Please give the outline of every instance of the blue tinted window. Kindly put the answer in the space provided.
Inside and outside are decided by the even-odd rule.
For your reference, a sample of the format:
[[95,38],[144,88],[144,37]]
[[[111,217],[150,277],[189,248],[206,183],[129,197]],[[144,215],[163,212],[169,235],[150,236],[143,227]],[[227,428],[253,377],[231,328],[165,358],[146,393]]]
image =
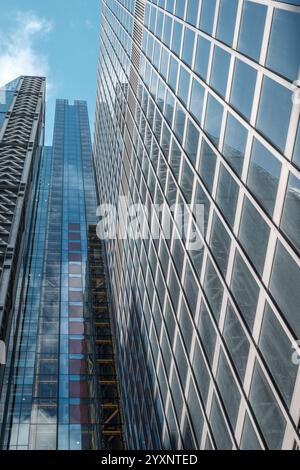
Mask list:
[[299,308],[300,302],[300,268],[280,242],[278,240],[270,285],[270,291],[282,312],[283,312],[286,319],[295,333],[298,339],[300,336],[300,312]]
[[297,133],[295,146],[293,154],[293,161],[298,167],[300,170],[300,123],[298,126],[298,131]]
[[163,38],[164,42],[167,46],[170,46],[171,35],[172,27],[172,18],[169,16],[165,15],[164,36],[163,34]]
[[186,21],[195,26],[197,25],[197,21],[199,6],[199,1],[197,0],[188,0],[187,6],[187,10]]
[[224,276],[226,276],[229,255],[231,242],[231,239],[228,233],[220,219],[216,213],[214,213],[211,236],[210,245],[214,258],[218,265]]
[[200,125],[202,115],[203,107],[204,95],[205,91],[203,86],[196,80],[195,79],[193,80],[190,106],[190,110],[199,123]]
[[258,200],[272,217],[274,209],[276,199],[281,168],[281,164],[272,153],[267,150],[261,143],[255,140],[253,146],[247,183],[250,189],[254,194]]
[[230,101],[233,106],[237,109],[237,111],[250,120],[254,94],[255,90],[257,71],[245,63],[239,60],[236,60]]
[[221,126],[223,113],[223,106],[211,95],[209,95],[208,100],[206,115],[205,126],[205,130],[210,138],[216,146],[218,146],[220,135]]
[[199,173],[203,181],[210,192],[212,191],[214,179],[216,163],[216,156],[214,152],[204,139],[202,142],[200,157]]
[[210,82],[212,87],[220,94],[224,97],[226,93],[227,83],[229,70],[230,60],[230,54],[221,48],[216,46],[214,50],[214,54],[212,68],[211,78]]
[[237,174],[241,175],[243,167],[245,149],[246,145],[248,132],[244,126],[236,119],[230,114],[228,116],[225,134],[224,145],[223,150],[223,154],[225,158],[232,167],[237,173]]
[[272,26],[268,53],[267,60],[267,66],[284,76],[293,81],[297,80],[300,66],[300,58],[299,49],[295,45],[300,43],[300,14],[298,13],[275,8]]
[[217,202],[225,218],[230,225],[233,226],[235,218],[237,202],[238,198],[239,191],[239,187],[238,185],[223,165],[221,167],[217,193]]
[[207,78],[208,66],[210,51],[211,44],[210,41],[198,35],[198,39],[197,48],[195,62],[195,72],[204,80],[208,79]]
[[191,120],[188,120],[186,136],[185,145],[185,149],[191,161],[195,164],[197,156],[197,152],[199,140],[199,132],[194,125]]
[[187,105],[189,89],[190,79],[190,75],[188,71],[183,67],[181,67],[179,85],[178,94],[179,98],[183,101],[185,105]]
[[175,133],[177,137],[181,144],[182,144],[184,131],[185,121],[186,115],[184,109],[179,104],[176,106],[175,119]]
[[258,272],[262,275],[264,266],[270,231],[270,229],[268,225],[250,201],[246,197],[244,204],[242,214],[239,234],[239,238],[244,249],[248,255]]
[[187,28],[185,29],[184,38],[183,49],[182,54],[182,58],[185,63],[191,67],[192,65],[193,55],[195,40],[195,34],[191,29]]
[[246,264],[238,252],[236,254],[231,284],[232,293],[244,319],[249,328],[252,330],[259,296],[259,287],[252,275]]
[[300,253],[300,180],[295,176],[291,174],[289,178],[288,186],[285,201],[281,226],[283,230],[287,235],[291,241]]
[[216,0],[202,0],[202,5],[200,23],[200,29],[208,33],[208,34],[212,34],[215,12]]
[[184,18],[185,6],[185,1],[179,0],[177,0],[176,3],[175,14],[182,19]]
[[272,375],[276,382],[288,406],[289,406],[292,398],[298,370],[298,366],[294,364],[290,357],[292,349],[293,350],[291,342],[276,317],[273,311],[267,303],[265,310],[259,343],[260,348],[270,370]]
[[278,404],[272,392],[269,384],[262,370],[257,361],[256,362],[254,370],[249,399],[255,414],[256,418],[266,440],[268,447],[273,450],[281,449],[283,439],[286,427],[286,422]]
[[217,32],[217,38],[228,45],[232,45],[234,34],[236,19],[238,0],[221,0],[220,7],[218,23]]
[[174,90],[172,91],[176,91],[177,81],[178,72],[179,66],[178,61],[172,57],[171,57],[170,61],[169,74],[169,81],[170,87]]
[[175,52],[179,57],[181,48],[182,40],[182,31],[183,29],[182,24],[177,21],[174,21],[173,35],[172,48],[173,52]]
[[257,128],[268,138],[282,151],[284,152],[292,107],[292,100],[291,91],[266,76],[264,79],[257,120]]
[[241,27],[238,47],[239,51],[252,58],[258,61],[260,56],[265,23],[266,14],[267,10],[267,6],[262,5],[248,0],[245,1],[242,15]]

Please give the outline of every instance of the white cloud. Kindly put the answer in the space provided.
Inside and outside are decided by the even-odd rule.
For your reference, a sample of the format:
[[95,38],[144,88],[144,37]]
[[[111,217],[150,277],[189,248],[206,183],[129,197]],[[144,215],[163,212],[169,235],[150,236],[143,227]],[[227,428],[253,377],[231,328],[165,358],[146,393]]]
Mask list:
[[0,35],[0,87],[8,82],[21,75],[29,75],[48,76],[49,72],[49,65],[47,56],[38,51],[36,47],[36,43],[40,38],[49,34],[52,28],[52,23],[43,18],[41,18],[32,12],[19,12],[15,15],[16,21],[14,26],[9,32],[4,35]]

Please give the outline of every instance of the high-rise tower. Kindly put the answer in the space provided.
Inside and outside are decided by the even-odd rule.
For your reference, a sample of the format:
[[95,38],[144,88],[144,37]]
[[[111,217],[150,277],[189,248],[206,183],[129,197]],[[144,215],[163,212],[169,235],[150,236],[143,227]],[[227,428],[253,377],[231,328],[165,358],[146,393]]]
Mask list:
[[[35,200],[41,163],[41,157],[44,141],[45,85],[45,78],[21,76],[0,89],[0,329],[1,353],[0,390],[2,389],[4,368],[2,363],[9,359],[8,345],[11,337],[13,344],[19,321],[20,298],[25,287],[26,279],[25,275],[27,266],[26,249],[31,228],[34,223],[35,208],[36,204]],[[0,420],[2,423],[3,413],[2,407],[0,413]]]
[[[162,228],[159,239],[111,237],[105,244],[117,341],[117,350],[121,379],[127,441],[130,448],[290,449],[299,446],[300,392],[299,354],[294,350],[300,335],[300,166],[299,81],[300,1],[296,0],[276,2],[269,0],[103,0],[100,42],[100,59],[94,151],[100,203],[117,205],[120,195],[130,203],[144,204],[144,227],[149,223],[146,212],[156,204],[164,204],[164,213],[152,212],[152,221]],[[178,218],[171,208],[174,204],[187,210],[186,237],[179,235]],[[188,250],[187,240],[192,232],[201,240],[201,249]],[[203,208],[203,220],[198,224],[195,216],[197,204]],[[168,216],[171,220],[171,235],[164,233],[164,222]]]
[[[86,102],[80,101],[70,104],[65,100],[57,100],[54,130],[53,147],[45,147],[41,161],[41,170],[38,180],[34,218],[30,227],[26,252],[23,257],[25,285],[19,296],[20,301],[14,319],[15,328],[10,337],[1,398],[2,415],[1,444],[3,449],[49,450],[118,448],[122,447],[121,420],[118,404],[117,388],[113,366],[113,352],[110,339],[105,291],[105,273],[94,268],[95,258],[99,263],[101,259],[100,242],[93,242],[93,228],[96,222],[96,196],[89,123]],[[107,336],[103,339],[103,330]]]

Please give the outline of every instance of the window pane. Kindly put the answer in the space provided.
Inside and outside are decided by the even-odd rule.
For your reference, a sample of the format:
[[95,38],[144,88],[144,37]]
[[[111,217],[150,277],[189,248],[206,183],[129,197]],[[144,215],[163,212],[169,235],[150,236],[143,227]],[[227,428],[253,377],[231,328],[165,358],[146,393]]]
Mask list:
[[217,32],[217,38],[223,42],[231,46],[232,44],[234,33],[238,3],[238,0],[221,0],[220,7],[218,23]]
[[203,301],[202,302],[200,311],[200,315],[197,327],[201,340],[211,366],[213,361],[215,349],[217,335],[211,319],[211,317]]
[[265,77],[263,83],[262,92],[259,106],[257,122],[257,128],[272,142],[284,153],[292,106],[292,96],[291,91],[267,77]]
[[214,213],[211,238],[210,245],[214,257],[218,265],[224,276],[226,276],[229,255],[231,242],[231,239],[223,224],[216,213]]
[[254,194],[258,200],[272,217],[276,200],[276,199],[281,168],[281,164],[272,153],[267,150],[260,142],[255,139],[254,141],[247,182],[250,189]]
[[205,363],[204,357],[197,340],[196,342],[193,360],[192,365],[192,370],[195,375],[196,380],[203,402],[205,405],[207,399],[209,387],[210,379],[207,367]]
[[204,81],[207,78],[208,66],[210,51],[211,44],[209,40],[206,39],[201,36],[198,36],[198,40],[197,47],[195,62],[195,71]]
[[271,32],[267,62],[267,66],[282,75],[293,81],[297,80],[300,66],[300,55],[295,44],[300,44],[300,14],[296,12],[287,11],[279,8],[275,8]]
[[253,426],[250,419],[248,415],[248,413],[246,413],[241,439],[240,448],[242,450],[261,450],[261,446]]
[[286,234],[294,245],[300,253],[300,180],[295,176],[291,174],[289,179],[285,201],[284,206],[281,227]]
[[300,338],[300,312],[299,308],[300,302],[300,269],[296,263],[280,242],[278,242],[276,251],[274,264],[270,284],[270,291],[282,312],[283,312],[284,316],[296,334],[297,338]]
[[224,353],[221,349],[220,355],[217,373],[217,383],[231,424],[233,428],[235,428],[238,414],[241,397],[240,393],[233,375],[226,358]]
[[233,226],[235,218],[236,213],[236,209],[239,191],[239,186],[222,164],[218,183],[217,196],[217,202],[225,218],[230,225]]
[[270,231],[269,227],[250,201],[246,198],[244,203],[239,234],[239,238],[243,247],[259,273],[262,275],[264,266]]
[[184,35],[184,39],[182,55],[182,59],[185,63],[191,67],[192,65],[193,56],[195,40],[195,34],[191,29],[187,28],[186,27]]
[[207,261],[207,265],[205,277],[205,283],[204,288],[209,304],[216,319],[218,322],[222,303],[223,293],[223,286],[218,275],[217,274],[214,267],[210,259]]
[[211,193],[214,180],[215,171],[216,163],[216,156],[214,152],[203,138],[202,143],[200,156],[199,173],[206,187]]
[[203,107],[204,95],[205,91],[204,88],[197,80],[193,79],[192,90],[191,94],[190,109],[192,113],[198,122],[200,125],[201,123]]
[[208,100],[206,115],[205,126],[205,130],[212,141],[217,148],[219,141],[223,112],[223,107],[220,102],[215,99],[212,95],[209,95]]
[[231,284],[231,289],[235,300],[248,327],[252,330],[254,322],[258,300],[259,294],[259,287],[238,251],[236,254]]
[[269,449],[273,450],[280,449],[281,447],[284,435],[286,424],[284,417],[278,405],[267,381],[258,363],[256,363],[254,370],[249,399],[255,414],[258,423],[268,445]]
[[227,310],[223,331],[223,335],[231,357],[233,361],[238,373],[241,380],[244,380],[248,357],[250,347],[249,342],[238,318],[231,305],[228,303]]
[[260,56],[262,42],[267,8],[266,6],[253,2],[246,0],[244,4],[241,23],[241,27],[238,47],[239,51],[252,58],[258,61]]
[[293,161],[298,167],[300,170],[300,123],[298,126],[298,131],[297,133],[295,146],[293,156]]
[[202,7],[201,11],[200,28],[201,30],[207,32],[208,34],[212,34],[215,12],[216,0],[202,0]]
[[266,305],[259,343],[260,348],[272,375],[276,382],[282,394],[287,405],[290,406],[298,370],[298,366],[294,364],[291,359],[293,348],[291,342],[284,331],[269,305],[267,303]]
[[210,422],[217,447],[217,449],[222,450],[228,450],[232,449],[232,441],[224,418],[222,414],[220,406],[214,394],[212,405],[210,417]]
[[227,85],[228,76],[230,61],[230,54],[223,49],[215,45],[214,53],[210,83],[213,88],[221,95],[225,97]]
[[237,59],[235,65],[231,95],[230,103],[234,106],[237,111],[249,120],[250,120],[256,81],[257,74],[256,70],[251,67],[245,63]]
[[236,119],[229,113],[227,120],[224,143],[223,152],[224,157],[240,177],[242,172],[243,167],[244,157],[248,133],[245,127]]
[[187,124],[187,130],[186,135],[185,146],[184,147],[186,151],[188,156],[193,164],[195,165],[197,156],[197,153],[199,141],[199,132],[195,126],[190,119],[188,119]]
[[195,203],[196,204],[200,204],[204,206],[204,220],[202,226],[199,227],[203,235],[205,236],[207,231],[208,221],[210,209],[210,202],[204,190],[201,185],[197,182],[196,190]]

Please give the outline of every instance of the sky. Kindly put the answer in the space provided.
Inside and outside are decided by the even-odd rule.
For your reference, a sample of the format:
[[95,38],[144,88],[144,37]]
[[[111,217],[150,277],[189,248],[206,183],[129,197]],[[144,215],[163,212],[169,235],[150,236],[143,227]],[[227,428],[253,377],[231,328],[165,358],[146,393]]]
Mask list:
[[69,99],[72,103],[74,99],[87,100],[89,109],[91,129],[93,130],[95,107],[97,74],[101,0],[0,0],[0,87],[6,83],[21,75],[39,75],[46,76],[47,80],[46,113],[46,145],[52,144],[53,124],[56,98]]

